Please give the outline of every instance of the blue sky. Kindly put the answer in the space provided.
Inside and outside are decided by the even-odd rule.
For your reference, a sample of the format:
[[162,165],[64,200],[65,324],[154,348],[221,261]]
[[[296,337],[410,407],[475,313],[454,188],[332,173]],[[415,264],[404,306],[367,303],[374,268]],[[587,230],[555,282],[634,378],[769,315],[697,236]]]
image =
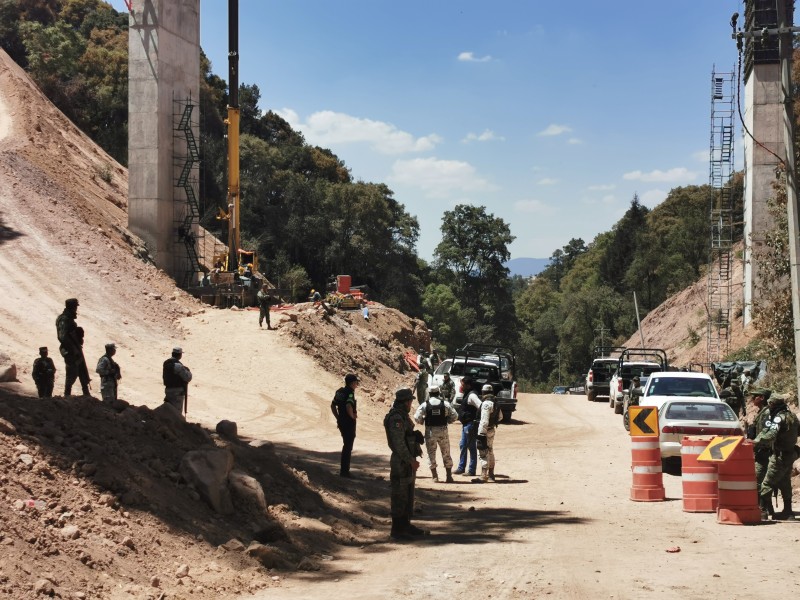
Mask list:
[[[240,81],[261,88],[261,109],[277,111],[311,143],[332,149],[359,180],[386,183],[420,224],[419,255],[429,261],[439,240],[442,214],[461,202],[480,205],[507,222],[516,238],[510,248],[513,257],[546,257],[578,236],[588,243],[623,216],[635,192],[646,206],[654,207],[676,186],[708,183],[712,67],[721,73],[735,70],[737,54],[729,23],[732,12],[745,12],[737,0],[609,0],[542,1],[538,0],[406,0],[402,2],[378,0],[240,0]],[[227,80],[227,0],[201,0],[201,45],[212,62],[213,71]],[[735,160],[740,167],[743,153],[738,143]],[[112,0],[116,9],[125,10],[123,0]]]

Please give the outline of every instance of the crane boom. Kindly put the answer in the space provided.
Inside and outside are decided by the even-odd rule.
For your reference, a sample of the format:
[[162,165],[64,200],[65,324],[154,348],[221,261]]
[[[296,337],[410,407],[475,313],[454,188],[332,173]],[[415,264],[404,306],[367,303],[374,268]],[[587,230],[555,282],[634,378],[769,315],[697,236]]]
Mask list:
[[238,93],[239,89],[239,78],[238,74],[239,64],[238,33],[238,0],[229,0],[228,4],[229,14],[229,101],[227,110],[228,178],[228,194],[229,232],[228,239],[228,271],[236,271],[239,265],[238,254],[240,247],[240,173],[239,152],[240,114]]

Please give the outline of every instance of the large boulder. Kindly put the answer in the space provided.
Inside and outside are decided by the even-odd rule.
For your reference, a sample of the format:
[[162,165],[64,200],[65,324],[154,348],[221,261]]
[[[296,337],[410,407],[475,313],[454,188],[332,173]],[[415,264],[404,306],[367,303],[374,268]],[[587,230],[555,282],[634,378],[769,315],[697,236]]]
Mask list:
[[238,427],[236,423],[232,421],[223,419],[216,426],[216,433],[221,436],[228,439],[232,440],[236,440],[238,437]]
[[17,381],[17,369],[16,365],[8,355],[0,353],[0,382],[12,382]]
[[228,479],[231,491],[238,502],[253,508],[255,512],[262,514],[266,513],[267,507],[265,496],[262,486],[255,478],[240,471],[235,470],[230,472]]
[[194,487],[204,500],[216,511],[221,514],[229,514],[234,511],[228,486],[228,479],[234,464],[233,454],[227,449],[214,448],[188,451],[182,458],[179,471],[183,478]]

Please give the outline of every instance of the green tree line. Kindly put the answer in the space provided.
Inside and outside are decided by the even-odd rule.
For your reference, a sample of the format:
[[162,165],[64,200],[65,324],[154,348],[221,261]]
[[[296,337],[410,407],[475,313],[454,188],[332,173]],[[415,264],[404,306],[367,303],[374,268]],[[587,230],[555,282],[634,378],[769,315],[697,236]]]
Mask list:
[[[586,371],[594,344],[623,341],[636,331],[634,291],[642,318],[672,294],[697,280],[707,264],[710,235],[708,213],[714,191],[708,186],[688,186],[671,189],[666,200],[651,211],[634,196],[625,214],[612,228],[588,242],[577,238],[552,253],[548,267],[533,280],[508,276],[509,246],[515,238],[508,224],[482,206],[460,205],[442,214],[441,239],[429,264],[417,255],[419,224],[384,183],[355,181],[345,163],[328,149],[311,145],[278,114],[261,110],[259,86],[243,83],[240,88],[242,213],[241,222],[243,246],[258,251],[267,277],[288,282],[302,296],[311,287],[321,288],[332,274],[345,273],[374,290],[375,298],[412,316],[424,318],[433,333],[435,345],[446,354],[469,341],[493,341],[517,349],[519,377],[532,389],[573,382]],[[123,165],[127,162],[127,17],[101,0],[0,0],[0,46],[28,71],[39,86],[64,113]],[[201,194],[204,204],[203,226],[224,238],[226,231],[214,216],[226,203],[226,159],[225,126],[227,84],[201,55]],[[742,222],[742,176],[734,177],[735,222]]]

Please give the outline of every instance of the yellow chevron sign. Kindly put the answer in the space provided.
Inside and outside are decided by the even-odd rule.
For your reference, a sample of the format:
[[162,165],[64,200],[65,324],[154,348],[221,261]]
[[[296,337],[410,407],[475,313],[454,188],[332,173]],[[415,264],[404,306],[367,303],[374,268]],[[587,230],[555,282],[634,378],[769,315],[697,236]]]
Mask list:
[[713,438],[709,444],[697,458],[698,461],[711,462],[725,462],[745,438],[742,436],[718,436]]
[[630,436],[659,437],[658,417],[658,413],[656,407],[650,406],[639,406],[635,405],[628,408],[630,429]]

